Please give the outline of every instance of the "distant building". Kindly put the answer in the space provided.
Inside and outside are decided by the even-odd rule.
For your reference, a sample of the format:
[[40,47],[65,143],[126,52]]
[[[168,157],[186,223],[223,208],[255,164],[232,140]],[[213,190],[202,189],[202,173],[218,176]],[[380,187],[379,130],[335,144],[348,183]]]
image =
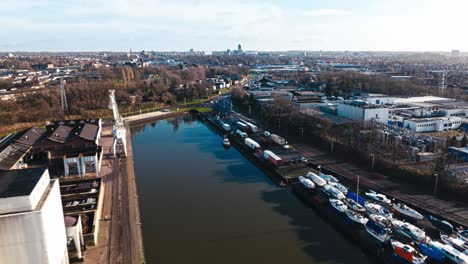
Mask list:
[[0,171],[0,253],[1,263],[27,264],[32,263],[57,264],[68,264],[67,239],[58,180],[51,180],[47,168],[33,169],[4,171]]
[[452,50],[451,52],[451,56],[456,57],[458,57],[460,54],[460,50]]
[[337,113],[339,116],[358,121],[364,125],[366,121],[367,122],[378,122],[384,124],[388,124],[389,108],[370,104],[364,101],[359,100],[355,100],[350,102],[346,102],[338,105],[338,109]]
[[403,126],[408,129],[412,130],[416,132],[426,132],[443,131],[447,131],[457,129],[462,125],[462,119],[457,117],[452,117],[448,118],[442,117],[440,118],[416,118],[408,119],[404,120]]
[[468,147],[458,148],[454,147],[450,147],[448,150],[448,152],[449,156],[458,160],[459,161],[461,161],[468,162]]

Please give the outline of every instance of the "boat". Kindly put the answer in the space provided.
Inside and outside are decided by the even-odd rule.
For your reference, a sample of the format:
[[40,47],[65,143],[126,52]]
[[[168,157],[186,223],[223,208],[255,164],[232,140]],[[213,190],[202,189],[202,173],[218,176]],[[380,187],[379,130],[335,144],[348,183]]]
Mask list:
[[461,230],[457,233],[460,239],[461,239],[467,243],[468,243],[468,229],[463,229],[465,230]]
[[382,217],[383,216],[374,215],[370,215],[373,216],[378,216],[376,217],[371,217],[367,222],[365,225],[366,231],[373,237],[377,240],[382,243],[386,243],[390,241],[391,236],[391,232],[387,225],[382,223],[379,221],[375,221],[378,217]]
[[440,237],[443,242],[448,245],[452,246],[452,247],[466,255],[468,255],[468,243],[457,237],[455,238],[447,235],[443,235],[443,233]]
[[443,244],[439,242],[435,241],[430,241],[429,244],[430,246],[444,255],[446,259],[448,259],[458,264],[468,264],[468,256],[460,252],[451,246],[449,245]]
[[311,190],[315,188],[315,184],[309,179],[303,176],[299,176],[299,180],[302,185],[306,187],[306,188]]
[[441,220],[431,215],[428,215],[426,218],[431,222],[433,226],[442,232],[446,234],[451,235],[454,233],[454,229],[453,225],[448,222],[444,220]]
[[345,212],[347,209],[347,207],[341,200],[335,199],[330,198],[329,201],[332,207],[336,209],[337,211],[341,212]]
[[230,146],[230,142],[228,138],[226,137],[225,136],[222,142],[222,144],[226,147]]
[[367,196],[375,201],[385,204],[387,204],[387,205],[391,203],[391,200],[389,199],[384,195],[371,190],[372,191],[365,192],[366,196]]
[[391,228],[392,226],[392,224],[391,219],[388,218],[384,216],[376,214],[371,214],[370,216],[369,214],[369,219],[370,219],[375,222],[382,226],[386,227],[387,228]]
[[348,209],[345,212],[345,213],[348,217],[348,218],[357,223],[364,225],[367,223],[368,219],[362,215],[352,210]]
[[354,200],[349,198],[348,197],[345,201],[347,204],[348,208],[356,212],[363,213],[367,212],[366,211],[365,207],[360,204]]
[[394,250],[394,253],[409,263],[416,264],[422,264],[426,262],[427,256],[425,256],[420,253],[414,248],[408,244],[404,244],[398,241],[393,240],[392,239],[391,244]]
[[348,193],[348,188],[342,184],[341,184],[337,182],[329,182],[329,185],[331,185],[336,188],[340,191],[345,195]]
[[339,181],[338,179],[331,175],[326,174],[319,172],[318,176],[320,177],[329,183],[338,183]]
[[404,204],[400,203],[397,203],[393,205],[393,207],[394,209],[401,214],[418,220],[422,220],[424,218],[422,214]]
[[393,216],[388,209],[381,205],[375,203],[367,202],[366,202],[364,206],[368,214],[374,214],[381,215],[387,218],[393,218]]
[[316,174],[309,171],[306,177],[312,180],[316,186],[321,187],[325,186],[327,183],[327,182]]
[[393,225],[395,231],[412,239],[418,242],[424,241],[428,239],[425,232],[419,228],[407,222],[399,221],[401,220],[392,219],[391,221]]
[[342,200],[344,200],[346,198],[344,194],[339,190],[331,185],[328,184],[323,187],[325,192],[330,196],[337,199]]
[[428,244],[420,243],[417,244],[420,252],[424,255],[428,257],[428,259],[432,260],[432,262],[439,263],[444,263],[445,261],[445,256],[439,251],[433,248],[433,247]]

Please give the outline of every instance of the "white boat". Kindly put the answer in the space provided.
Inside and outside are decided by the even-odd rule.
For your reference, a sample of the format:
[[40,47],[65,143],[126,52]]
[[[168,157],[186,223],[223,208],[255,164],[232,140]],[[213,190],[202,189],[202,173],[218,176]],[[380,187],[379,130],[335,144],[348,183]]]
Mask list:
[[354,200],[349,198],[344,201],[347,203],[348,208],[354,211],[361,213],[365,213],[366,211],[365,207],[360,204]]
[[299,176],[299,179],[300,183],[308,189],[313,189],[315,188],[315,184],[309,179],[305,177],[301,176]]
[[424,241],[428,238],[427,237],[425,232],[419,228],[407,222],[399,221],[401,220],[392,219],[391,221],[394,227],[394,230],[418,242]]
[[455,238],[447,235],[443,235],[443,233],[440,237],[441,239],[444,243],[449,245],[466,255],[468,255],[468,243],[459,238]]
[[319,172],[318,176],[320,177],[329,183],[338,183],[339,181],[338,179],[331,175],[326,174]]
[[460,239],[466,242],[467,244],[468,242],[468,229],[463,229],[465,230],[461,230],[458,232],[457,233]]
[[306,177],[310,179],[314,182],[316,186],[321,187],[325,186],[327,183],[327,182],[316,174],[309,171]]
[[390,204],[391,202],[391,200],[389,199],[384,195],[371,190],[372,191],[365,192],[366,196],[367,196],[372,199],[378,202],[385,204]]
[[367,202],[366,202],[364,206],[368,214],[374,214],[381,215],[387,218],[392,218],[393,216],[388,209],[381,205],[375,203]]
[[367,223],[368,219],[362,215],[352,210],[348,209],[345,212],[345,213],[348,217],[350,219],[357,223],[364,225]]
[[347,207],[341,200],[335,199],[330,198],[329,201],[332,207],[333,207],[340,212],[345,212],[347,209]]
[[435,241],[430,241],[429,244],[432,248],[438,251],[444,255],[445,257],[454,262],[458,264],[468,264],[468,256],[460,252],[449,245],[443,244],[439,242]]
[[390,241],[391,235],[391,233],[386,224],[377,219],[383,216],[375,215],[371,215],[370,219],[369,219],[365,225],[366,231],[373,237],[377,240],[382,243],[386,243]]
[[226,146],[230,146],[230,142],[228,138],[226,137],[225,137],[222,142],[223,145]]
[[330,196],[336,199],[343,200],[347,197],[339,190],[331,185],[328,184],[323,187],[325,192]]
[[369,219],[377,223],[382,226],[386,227],[387,228],[391,228],[392,226],[392,224],[391,219],[388,218],[384,216],[376,214],[371,214],[370,216],[369,214]]
[[329,185],[331,185],[339,190],[345,195],[348,193],[348,188],[345,186],[337,182],[329,182]]
[[393,207],[396,211],[404,215],[418,220],[422,220],[424,218],[422,214],[404,204],[400,203],[396,203],[398,204],[394,204]]
[[416,249],[409,245],[393,240],[392,239],[391,244],[394,250],[395,255],[396,254],[409,263],[416,264],[422,264],[426,262],[427,256],[425,256],[418,252]]

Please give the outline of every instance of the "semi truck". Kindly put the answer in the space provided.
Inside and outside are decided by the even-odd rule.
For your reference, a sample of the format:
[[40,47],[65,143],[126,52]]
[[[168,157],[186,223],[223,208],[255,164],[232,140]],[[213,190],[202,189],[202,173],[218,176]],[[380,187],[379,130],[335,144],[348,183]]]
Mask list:
[[282,161],[282,159],[271,151],[267,150],[265,150],[264,153],[264,157],[265,159],[270,161],[273,165],[277,167],[281,165]]
[[253,150],[259,149],[260,147],[260,145],[255,141],[250,138],[245,138],[244,142],[247,146]]

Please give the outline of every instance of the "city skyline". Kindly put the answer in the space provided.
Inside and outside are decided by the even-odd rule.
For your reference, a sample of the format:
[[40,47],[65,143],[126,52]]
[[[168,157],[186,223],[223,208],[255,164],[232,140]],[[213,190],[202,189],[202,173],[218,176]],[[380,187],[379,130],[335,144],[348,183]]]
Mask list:
[[440,1],[436,0],[426,1],[418,0],[409,2],[400,0],[389,2],[383,1],[358,0],[351,3],[340,0],[328,1],[324,3],[313,1],[294,1],[286,3],[279,1],[199,1],[185,0],[172,2],[139,0],[135,1],[124,0],[98,1],[83,0],[79,1],[28,0],[20,2],[8,0],[0,2],[1,22],[7,26],[2,29],[3,41],[0,41],[0,51],[127,51],[131,48],[135,50],[185,51],[189,49],[211,51],[235,49],[240,42],[246,50],[275,51],[297,50],[404,51],[449,51],[453,49],[463,50],[468,44],[468,36],[462,34],[463,12],[468,7],[468,3],[461,0]]

